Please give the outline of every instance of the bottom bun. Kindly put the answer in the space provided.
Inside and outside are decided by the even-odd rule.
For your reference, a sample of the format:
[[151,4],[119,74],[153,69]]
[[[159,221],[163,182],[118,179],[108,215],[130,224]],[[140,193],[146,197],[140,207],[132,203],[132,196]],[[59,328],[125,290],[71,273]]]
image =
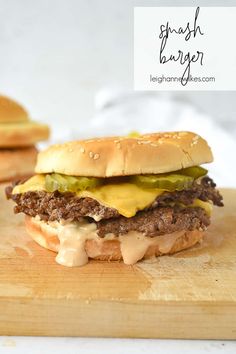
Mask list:
[[37,154],[37,149],[33,146],[31,147],[22,148],[6,149],[0,149],[0,182],[10,181],[15,180],[33,175],[36,162]]
[[[194,245],[202,239],[203,235],[203,231],[195,230],[194,231],[182,230],[182,231],[155,237],[149,237],[135,232],[118,237],[113,236],[110,234],[104,238],[100,238],[96,235],[90,239],[83,239],[83,250],[86,255],[86,261],[77,263],[63,260],[59,261],[58,256],[56,259],[58,263],[69,266],[80,265],[87,263],[87,259],[90,258],[100,260],[124,260],[124,263],[129,264],[133,264],[142,259],[145,259],[166,254],[172,254],[188,248]],[[26,216],[25,222],[27,231],[36,242],[41,246],[55,252],[60,252],[61,247],[59,239],[59,234],[53,223],[48,223]],[[67,240],[64,236],[63,239],[64,244],[66,239],[68,248],[71,252],[71,239]],[[67,249],[63,249],[63,255],[65,255]]]

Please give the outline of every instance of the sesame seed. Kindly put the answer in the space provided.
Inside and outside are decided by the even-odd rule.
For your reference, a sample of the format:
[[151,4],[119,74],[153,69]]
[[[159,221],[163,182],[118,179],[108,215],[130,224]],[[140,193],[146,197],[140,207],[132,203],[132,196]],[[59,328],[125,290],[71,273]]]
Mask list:
[[198,143],[200,136],[199,135],[195,135],[192,139],[192,141],[190,145],[192,147]]
[[198,141],[195,141],[191,143],[190,146],[192,147],[198,143]]
[[85,149],[82,147],[81,146],[80,151],[81,153],[85,153]]
[[93,158],[95,160],[96,160],[101,156],[97,153],[96,153]]
[[92,158],[93,158],[94,154],[91,150],[89,153],[89,157]]

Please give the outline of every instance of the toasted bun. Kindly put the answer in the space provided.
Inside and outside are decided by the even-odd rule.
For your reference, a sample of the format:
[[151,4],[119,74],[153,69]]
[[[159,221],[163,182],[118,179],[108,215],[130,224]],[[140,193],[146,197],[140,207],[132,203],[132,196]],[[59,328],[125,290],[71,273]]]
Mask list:
[[[87,254],[89,258],[100,260],[122,260],[122,256],[120,244],[120,240],[103,240],[102,244],[93,239],[87,239],[85,245],[85,249]],[[59,239],[56,232],[46,230],[43,226],[43,222],[35,222],[33,218],[26,216],[25,220],[26,226],[27,231],[36,242],[41,246],[57,253],[59,249]],[[165,254],[172,254],[188,248],[194,245],[201,240],[203,236],[203,232],[197,230],[191,231],[187,231],[183,230],[181,235],[176,240],[171,248],[168,252],[161,252],[158,246],[149,246],[143,258],[149,258],[155,256],[159,256]]]
[[23,122],[27,122],[29,118],[27,112],[20,104],[13,100],[7,97],[3,96],[0,95],[0,123],[10,123]]
[[27,148],[21,148],[8,150],[0,149],[0,182],[14,180],[25,177],[32,176],[36,162],[37,154],[37,149],[34,147],[29,147]]
[[30,121],[31,122],[6,124],[0,124],[0,147],[3,148],[18,147],[29,146],[35,144],[36,142],[48,139],[49,135],[49,129],[47,125],[37,123]]
[[213,159],[212,153],[206,141],[198,135],[190,132],[172,132],[170,133],[157,133],[142,135],[138,137],[116,137],[100,138],[88,140],[71,142],[59,145],[54,145],[39,154],[37,164],[35,169],[36,173],[50,173],[54,172],[68,175],[81,176],[107,177],[140,174],[155,174],[169,172],[204,163],[211,162]]

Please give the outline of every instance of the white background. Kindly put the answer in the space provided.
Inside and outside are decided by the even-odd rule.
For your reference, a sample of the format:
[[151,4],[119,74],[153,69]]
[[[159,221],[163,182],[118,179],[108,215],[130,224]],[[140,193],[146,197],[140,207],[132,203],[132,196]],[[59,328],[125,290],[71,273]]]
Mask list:
[[[0,0],[0,92],[8,94],[16,98],[26,106],[34,118],[48,122],[55,127],[59,124],[78,125],[81,132],[95,111],[94,95],[102,87],[120,86],[126,88],[133,89],[133,6],[140,6],[195,6],[196,2],[189,0],[180,1],[174,0],[51,0]],[[231,129],[236,117],[236,92],[174,92],[170,95],[184,101],[189,101],[195,104],[198,108],[211,114],[213,118]],[[236,1],[202,0],[197,2],[198,6],[231,6],[236,5]],[[171,93],[165,93],[168,97]]]
[[[134,11],[134,73],[135,89],[142,90],[236,90],[236,52],[232,47],[235,40],[236,26],[236,7],[198,7],[198,15],[197,12],[197,6],[193,7],[136,7]],[[150,81],[150,75],[160,77],[182,77],[188,65],[188,61],[181,65],[180,63],[188,53],[191,59],[194,55],[197,62],[190,62],[190,75],[204,79],[213,77],[216,81],[202,82],[189,81],[184,87],[179,81],[168,82],[164,81],[161,83]],[[161,57],[168,60],[172,54],[177,60],[179,50],[183,55],[183,59],[176,61],[169,61],[166,63],[160,63],[160,51],[162,41],[159,37],[162,29],[162,37],[167,37],[165,46],[161,54]],[[171,29],[177,31],[181,28],[186,33],[182,34],[171,33]],[[197,34],[190,33],[190,38],[186,41],[185,39],[189,32],[195,29]],[[183,77],[188,78],[188,72]],[[201,53],[198,58],[197,52]],[[196,28],[194,26],[196,17]],[[188,24],[190,29],[186,30]]]
[[167,340],[139,339],[135,340],[129,339],[79,338],[63,338],[29,337],[0,337],[0,354],[81,354],[145,354],[222,354],[234,354],[236,349],[236,343],[232,341],[208,341],[174,340]]
[[[50,124],[56,134],[59,129],[66,135],[66,126],[75,131],[73,138],[82,136],[95,112],[95,95],[101,87],[121,87],[129,90],[133,90],[133,6],[142,6],[183,6],[196,5],[195,1],[147,0],[14,0],[0,0],[0,92],[16,98],[27,107],[32,117]],[[149,353],[227,353],[235,353],[235,342],[209,341],[127,340],[64,338],[16,338],[10,339],[3,337],[0,342],[0,354],[23,354],[80,353]],[[235,137],[236,96],[235,92],[190,92],[161,94],[157,98],[168,100],[176,98],[180,102],[188,102],[195,105],[201,112],[206,112],[222,127]],[[236,6],[236,1],[203,1],[197,1],[200,6],[223,5]],[[97,108],[101,107],[102,98],[97,99]],[[110,120],[118,119],[116,114],[108,116]],[[186,115],[191,113],[187,106]],[[125,106],[126,113],[130,106]]]

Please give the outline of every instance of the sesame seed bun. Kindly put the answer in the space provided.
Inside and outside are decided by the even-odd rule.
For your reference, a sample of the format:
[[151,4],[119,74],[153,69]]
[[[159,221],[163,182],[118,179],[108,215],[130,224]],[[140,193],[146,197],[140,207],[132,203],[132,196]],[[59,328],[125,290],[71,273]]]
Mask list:
[[[87,239],[85,243],[85,250],[89,258],[105,261],[106,260],[113,261],[122,260],[123,258],[119,238],[111,240],[101,239],[97,241],[96,239]],[[141,259],[145,259],[166,254],[172,254],[191,247],[203,239],[204,232],[197,230],[190,231],[184,230],[179,233],[178,238],[176,238],[169,249],[165,251],[160,251],[160,247],[158,244],[149,246]],[[33,217],[26,216],[25,221],[27,231],[32,238],[41,246],[52,251],[57,252],[59,251],[60,242],[56,230],[50,231],[44,226],[46,222],[40,221],[35,221]],[[171,238],[171,234],[164,235],[161,237]],[[158,235],[156,239],[161,238]]]
[[35,167],[37,155],[37,149],[33,146],[25,148],[9,149],[10,150],[4,149],[0,149],[0,182],[6,181],[10,181],[24,178],[32,175]]
[[35,173],[59,173],[67,175],[82,176],[107,177],[141,174],[156,174],[169,172],[205,163],[212,162],[213,158],[211,150],[206,141],[197,134],[190,132],[172,132],[168,133],[159,133],[147,134],[136,137],[110,137],[71,142],[59,145],[53,145],[43,152],[39,153]]
[[0,123],[8,123],[23,122],[27,122],[29,119],[27,111],[18,103],[15,101],[7,97],[0,95]]

